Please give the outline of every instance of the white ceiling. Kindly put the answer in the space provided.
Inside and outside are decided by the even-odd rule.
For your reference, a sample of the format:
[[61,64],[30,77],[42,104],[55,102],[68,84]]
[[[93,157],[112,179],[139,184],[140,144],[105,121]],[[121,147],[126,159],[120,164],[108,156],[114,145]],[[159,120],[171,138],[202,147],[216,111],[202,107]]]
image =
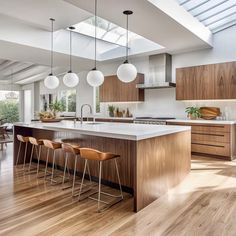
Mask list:
[[[68,70],[69,34],[67,30],[65,30],[68,26],[76,24],[92,16],[94,11],[94,0],[20,0],[0,0],[0,59],[0,82],[10,82],[10,76],[12,69],[14,72],[14,81],[23,84],[43,79],[49,73],[50,59],[50,25],[49,18],[52,17],[56,19],[55,26],[54,40],[55,44],[55,74],[63,74]],[[122,13],[124,10],[131,9],[135,13],[130,17],[129,24],[129,29],[133,32],[147,39],[152,41],[153,45],[145,45],[145,50],[141,50],[142,46],[139,41],[131,47],[130,52],[132,56],[141,55],[148,55],[165,52],[173,53],[206,48],[212,46],[212,36],[210,31],[193,17],[173,0],[98,0],[98,15],[103,18],[112,22],[117,25],[125,28],[126,19]],[[94,39],[78,34],[73,36],[73,57],[74,71],[78,72],[91,69],[93,67],[94,47]],[[122,47],[112,50],[103,50],[107,47],[109,49],[109,45],[102,41],[98,41],[98,47],[103,48],[100,53],[98,59],[106,63],[112,60],[120,60],[124,54],[124,48]],[[151,48],[156,43],[166,47],[160,50]],[[170,10],[172,5],[173,11]],[[192,25],[196,26],[191,28]]]

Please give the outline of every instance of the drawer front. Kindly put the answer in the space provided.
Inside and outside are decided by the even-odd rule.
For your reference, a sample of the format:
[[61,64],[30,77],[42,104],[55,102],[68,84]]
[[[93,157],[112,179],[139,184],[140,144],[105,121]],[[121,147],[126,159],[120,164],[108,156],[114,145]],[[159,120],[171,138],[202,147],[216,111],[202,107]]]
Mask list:
[[192,143],[208,144],[217,143],[230,143],[230,133],[224,133],[218,132],[205,134],[203,133],[196,133],[192,132],[191,139],[192,139]]
[[226,143],[219,143],[214,145],[198,144],[192,143],[191,148],[192,148],[192,152],[207,154],[223,156],[230,156],[230,144]]
[[209,124],[200,124],[192,123],[174,122],[169,122],[166,124],[170,125],[174,125],[191,126],[192,128],[192,132],[197,133],[213,133],[220,132],[229,133],[231,129],[231,125]]
[[192,127],[192,133],[207,133],[205,134],[212,133],[229,133],[230,131],[230,125],[203,125],[205,126],[199,125],[191,125]]

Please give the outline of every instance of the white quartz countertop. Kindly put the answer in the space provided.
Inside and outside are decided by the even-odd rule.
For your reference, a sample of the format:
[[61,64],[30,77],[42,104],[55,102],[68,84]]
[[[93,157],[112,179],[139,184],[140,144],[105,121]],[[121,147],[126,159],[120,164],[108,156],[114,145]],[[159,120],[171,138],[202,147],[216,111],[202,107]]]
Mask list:
[[168,123],[174,122],[173,123],[177,122],[190,123],[195,123],[210,124],[236,124],[236,120],[209,120],[199,119],[195,120],[185,119],[176,119],[172,120],[167,120]]
[[92,124],[92,122],[85,122],[81,125],[78,121],[75,125],[73,121],[62,121],[57,123],[51,123],[33,122],[29,124],[19,123],[15,123],[14,126],[19,126],[39,129],[43,129],[55,131],[62,131],[77,132],[81,134],[112,138],[131,140],[136,141],[156,137],[175,133],[191,130],[191,127],[187,126],[158,125],[142,124],[125,123],[105,122],[97,122],[96,124]]

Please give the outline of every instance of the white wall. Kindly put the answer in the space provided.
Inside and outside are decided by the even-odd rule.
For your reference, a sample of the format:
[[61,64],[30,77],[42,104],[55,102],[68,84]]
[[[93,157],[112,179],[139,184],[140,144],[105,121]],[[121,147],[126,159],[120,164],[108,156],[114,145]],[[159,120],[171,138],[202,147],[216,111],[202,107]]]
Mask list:
[[[175,89],[172,88],[168,89],[163,89],[145,90],[145,102],[141,103],[125,103],[113,104],[125,110],[128,107],[133,114],[137,116],[144,116],[148,115],[159,116],[172,116],[180,118],[186,117],[185,111],[185,107],[192,105],[205,106],[205,105],[221,107],[222,112],[226,110],[229,115],[229,119],[236,119],[236,101],[206,101],[184,102],[175,100]],[[175,81],[175,69],[179,67],[192,66],[197,65],[231,61],[236,61],[236,26],[220,32],[214,35],[214,48],[174,55],[172,57],[172,80]],[[86,79],[87,72],[79,73],[80,82],[77,88],[77,116],[80,116],[80,108],[82,104],[87,103],[94,105],[93,100],[93,89],[87,84]],[[137,66],[138,72],[146,74],[145,82],[148,83],[148,57],[139,57],[130,61]],[[112,62],[108,64],[99,65],[99,69],[103,72],[105,76],[115,74],[118,67],[121,62]],[[108,116],[107,108],[108,104],[104,103],[101,106],[101,116]],[[40,94],[47,93],[52,93],[52,91],[45,88],[42,81],[40,84]],[[58,89],[53,91],[53,93],[57,93],[58,91],[66,88],[62,83],[62,78],[60,78],[60,85]]]
[[[185,111],[185,107],[194,105],[201,106],[215,106],[220,107],[222,111],[228,113],[229,119],[236,119],[236,101],[204,101],[184,102],[175,100],[175,89],[171,88],[172,89],[163,89],[145,90],[145,102],[143,103],[130,104],[126,103],[122,104],[113,104],[124,109],[128,106],[132,112],[138,116],[152,115],[157,116],[172,116],[180,118],[186,117]],[[181,54],[172,55],[172,80],[175,81],[175,72],[176,68],[181,67],[192,66],[204,64],[208,64],[231,61],[236,61],[236,26],[235,26],[218,33],[214,35],[214,48]],[[143,57],[132,60],[139,72],[144,73],[148,75],[148,57]],[[101,69],[105,75],[115,74],[119,63],[112,63],[109,65],[102,66]],[[107,108],[107,104],[102,104],[102,115],[108,115]],[[145,81],[148,82],[148,77],[147,75]]]

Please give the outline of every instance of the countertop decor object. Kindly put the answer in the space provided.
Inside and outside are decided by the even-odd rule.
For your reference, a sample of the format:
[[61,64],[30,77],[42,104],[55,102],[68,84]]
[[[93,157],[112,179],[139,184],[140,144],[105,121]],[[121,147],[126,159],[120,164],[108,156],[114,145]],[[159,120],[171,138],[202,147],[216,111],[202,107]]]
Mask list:
[[41,118],[40,121],[44,123],[48,123],[61,122],[62,120],[63,119],[55,118]]
[[216,119],[216,117],[221,115],[221,113],[220,108],[216,107],[200,107],[201,118],[208,120],[215,119]]
[[95,45],[94,50],[95,50],[94,61],[94,68],[90,71],[89,72],[87,76],[87,81],[90,86],[94,87],[98,87],[103,84],[104,80],[104,76],[102,72],[98,70],[97,69],[97,36],[97,0],[95,0],[95,34],[94,41]]
[[137,76],[137,70],[135,66],[133,64],[129,63],[128,58],[129,42],[129,38],[128,33],[129,35],[128,26],[128,17],[133,14],[133,11],[129,10],[127,10],[122,13],[127,16],[126,35],[126,59],[123,64],[122,64],[118,67],[117,74],[118,77],[122,82],[127,83],[131,82],[135,80]]
[[112,105],[108,105],[109,116],[111,117],[115,117],[114,116],[115,107]]
[[185,111],[188,115],[188,119],[189,117],[192,121],[193,120],[197,119],[201,117],[200,108],[196,107],[187,107]]
[[55,19],[51,18],[50,17],[51,25],[51,71],[49,75],[45,78],[44,83],[45,87],[52,90],[57,88],[59,85],[59,79],[54,75],[53,74],[53,58],[54,60],[53,55],[53,26]]
[[65,74],[63,78],[63,82],[67,87],[72,88],[78,85],[79,81],[79,76],[78,78],[77,74],[72,72],[72,33],[74,29],[75,31],[75,27],[71,27],[73,26],[69,27],[70,33],[70,67],[69,71]]

